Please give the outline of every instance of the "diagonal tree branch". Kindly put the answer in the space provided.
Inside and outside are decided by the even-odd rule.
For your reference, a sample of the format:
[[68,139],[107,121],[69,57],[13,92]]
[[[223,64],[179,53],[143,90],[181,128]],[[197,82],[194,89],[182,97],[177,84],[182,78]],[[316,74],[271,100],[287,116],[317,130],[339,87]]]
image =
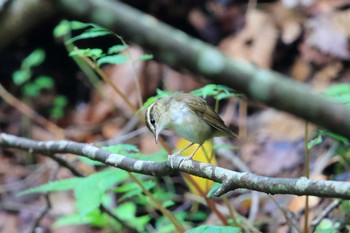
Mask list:
[[0,148],[15,148],[43,154],[62,153],[70,153],[86,157],[128,171],[154,176],[165,176],[173,174],[178,171],[184,172],[201,177],[210,179],[223,185],[212,195],[219,196],[236,189],[241,188],[249,189],[263,192],[271,194],[283,194],[306,195],[325,197],[335,197],[339,198],[350,199],[350,182],[311,180],[303,177],[298,179],[276,178],[272,178],[260,176],[250,173],[242,173],[215,166],[213,165],[186,160],[181,156],[170,156],[167,162],[142,161],[106,151],[91,145],[69,141],[37,141],[2,133],[0,135]]
[[296,115],[334,132],[350,138],[350,108],[341,104],[332,101],[324,96],[315,93],[307,86],[293,81],[288,77],[275,72],[262,69],[248,63],[234,59],[230,59],[214,47],[191,37],[160,22],[154,18],[117,1],[103,0],[98,1],[88,0],[73,1],[62,0],[58,1],[62,10],[68,13],[72,18],[95,23],[107,28],[149,50],[156,55],[156,59],[178,69],[186,69],[195,74],[201,75],[215,83],[227,85],[247,95],[251,100],[261,102],[273,107]]

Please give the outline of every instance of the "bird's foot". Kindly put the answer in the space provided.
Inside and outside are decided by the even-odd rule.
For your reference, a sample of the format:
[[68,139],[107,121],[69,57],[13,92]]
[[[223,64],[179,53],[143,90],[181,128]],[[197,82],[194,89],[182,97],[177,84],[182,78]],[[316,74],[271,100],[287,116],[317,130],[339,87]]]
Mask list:
[[174,154],[169,154],[169,157],[174,156],[176,156],[181,155],[181,151],[177,151],[177,152],[172,153]]
[[184,162],[191,160],[194,160],[192,159],[193,155],[189,155],[191,156],[187,156],[182,159],[179,165],[180,168]]

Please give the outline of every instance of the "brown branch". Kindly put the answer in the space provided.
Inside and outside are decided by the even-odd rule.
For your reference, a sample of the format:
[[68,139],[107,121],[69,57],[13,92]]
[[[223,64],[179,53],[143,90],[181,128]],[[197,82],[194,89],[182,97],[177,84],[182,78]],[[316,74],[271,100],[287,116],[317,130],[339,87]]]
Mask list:
[[271,194],[285,194],[304,195],[350,199],[350,182],[329,181],[319,180],[311,180],[304,177],[296,179],[288,178],[273,178],[261,176],[250,173],[241,173],[212,165],[188,160],[184,161],[184,157],[180,156],[169,156],[168,162],[158,162],[138,160],[103,150],[91,145],[69,141],[36,141],[7,134],[1,132],[0,137],[0,147],[5,148],[15,148],[44,154],[61,153],[70,153],[85,157],[131,172],[154,176],[165,176],[173,174],[178,171],[185,172],[197,176],[209,179],[222,184],[220,188],[214,192],[213,196],[220,196],[230,191],[240,188],[254,190]]

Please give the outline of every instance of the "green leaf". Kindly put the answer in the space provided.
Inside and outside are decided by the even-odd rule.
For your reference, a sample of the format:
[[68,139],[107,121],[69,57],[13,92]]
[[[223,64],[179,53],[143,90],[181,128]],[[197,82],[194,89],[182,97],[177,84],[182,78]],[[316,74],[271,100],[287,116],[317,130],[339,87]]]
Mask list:
[[18,70],[14,72],[13,71],[12,78],[13,82],[17,85],[21,85],[29,80],[31,76],[31,71],[27,69],[23,69],[25,70]]
[[141,55],[140,58],[139,56],[137,60],[140,61],[151,60],[155,57],[151,54],[143,54],[145,55]]
[[34,83],[41,89],[46,88],[48,89],[53,87],[54,86],[54,82],[52,78],[48,76],[39,76],[39,77],[35,79]]
[[164,208],[167,208],[175,205],[175,202],[172,200],[167,200],[163,202],[162,205]]
[[69,53],[69,56],[80,56],[91,57],[93,59],[97,59],[103,56],[104,56],[103,52],[102,50],[98,48],[92,48],[94,49],[87,48],[89,49],[82,49],[74,50]]
[[22,69],[29,69],[35,66],[41,65],[45,58],[45,53],[43,49],[36,49],[30,54],[22,61]]
[[115,210],[115,212],[119,218],[123,219],[121,220],[129,221],[133,220],[135,218],[136,210],[136,204],[133,202],[126,202],[118,206]]
[[77,201],[77,205],[80,215],[84,216],[97,209],[98,209],[102,201],[103,195],[107,190],[113,187],[113,185],[118,183],[124,180],[128,177],[126,172],[121,170],[111,169],[106,169],[97,173],[96,173],[84,178],[76,187],[74,191]]
[[115,153],[124,154],[126,154],[130,152],[135,152],[135,153],[139,152],[139,151],[138,147],[132,144],[118,144],[110,146],[102,147],[102,149]]
[[100,188],[98,183],[93,182],[91,178],[88,177],[84,179],[75,187],[74,194],[76,198],[76,202],[77,208],[80,214],[80,215],[84,216],[93,211],[97,209],[99,209],[104,191],[102,188]]
[[64,115],[64,113],[63,109],[56,106],[54,106],[50,111],[50,116],[55,119],[61,119]]
[[350,84],[346,83],[339,83],[341,84],[336,84],[329,87],[324,93],[328,96],[335,96],[339,95],[348,94],[350,93]]
[[64,109],[66,106],[68,102],[66,97],[61,95],[57,95],[55,99],[54,100],[53,107],[50,112],[51,117],[53,117],[55,119],[59,119],[63,117],[64,115]]
[[108,54],[111,54],[118,53],[130,47],[126,45],[117,45],[110,47],[108,50]]
[[197,96],[201,96],[201,97],[205,98],[208,96],[214,96],[216,99],[221,100],[227,98],[236,96],[240,96],[240,94],[235,93],[233,89],[223,85],[209,84],[207,84],[207,85],[199,89],[192,91],[191,93]]
[[198,89],[191,92],[193,95],[200,96],[204,98],[206,98],[208,96],[214,96],[218,94],[217,85],[215,84],[207,84],[207,85],[203,87]]
[[81,216],[80,214],[76,214],[66,215],[58,219],[53,225],[55,227],[61,227],[66,226],[77,225],[88,224],[97,227],[103,227],[108,225],[108,222],[105,216],[100,213],[100,212],[96,210],[85,216]]
[[82,178],[76,177],[78,178],[73,178],[56,181],[50,182],[46,184],[41,185],[37,187],[31,188],[19,193],[18,195],[20,196],[33,193],[40,193],[56,191],[62,191],[72,189],[80,182],[81,182],[83,178]]
[[315,231],[315,233],[337,233],[339,232],[338,230],[340,225],[337,221],[336,223],[332,222],[332,220],[325,218],[320,223],[316,228]]
[[90,165],[97,166],[105,165],[104,163],[94,160],[91,159],[86,157],[79,157],[80,160],[85,163]]
[[67,20],[63,20],[54,28],[53,33],[54,37],[58,38],[66,35],[71,32],[71,26],[69,21]]
[[148,98],[141,108],[142,109],[146,108],[152,104],[153,102],[157,100],[171,95],[171,92],[167,91],[164,91],[160,89],[157,89],[157,95],[152,97]]
[[215,191],[216,192],[221,186],[221,184],[216,182],[212,185],[212,186],[208,193],[207,194],[208,197],[211,197]]
[[198,227],[197,227],[190,230],[186,231],[186,233],[240,233],[241,231],[239,228],[227,226],[217,226],[207,225],[203,225]]
[[67,105],[68,101],[66,97],[62,95],[57,95],[54,101],[54,105],[56,106],[65,107]]
[[39,86],[38,86],[33,83],[29,83],[24,86],[23,85],[23,89],[24,95],[32,97],[35,97],[39,95],[40,91],[40,90]]
[[226,93],[219,93],[215,98],[219,100],[221,100],[233,97],[241,96],[240,94],[234,93],[228,93],[224,92]]
[[345,103],[349,104],[350,102],[350,93],[346,93],[348,94],[345,94],[337,96],[332,96],[331,99],[333,99],[333,100],[341,103]]
[[103,28],[101,28],[95,27],[97,28],[92,28],[87,30],[79,35],[72,38],[66,41],[68,42],[65,43],[72,43],[78,40],[94,38],[103,36],[112,34],[111,32]]
[[[124,200],[124,199],[139,195],[140,194],[143,192],[142,188],[136,183],[127,183],[115,188],[115,192],[118,193],[124,193],[119,199],[119,201]],[[156,184],[157,183],[153,180],[145,180],[147,181],[142,181],[143,186],[148,190],[149,190],[155,186]]]
[[111,55],[103,57],[100,58],[97,62],[97,63],[99,66],[103,64],[123,64],[129,61],[129,59],[126,55],[122,54],[118,54],[116,55]]
[[151,217],[147,215],[136,217],[136,213],[137,207],[135,203],[133,202],[125,202],[117,207],[116,209],[115,207],[114,213],[121,219],[132,224],[138,231],[139,232],[144,232],[145,226],[151,219]]
[[317,137],[309,141],[307,145],[308,149],[310,149],[315,146],[323,142],[322,135],[318,135]]
[[349,140],[347,138],[337,134],[331,132],[326,130],[318,130],[320,131],[320,135],[321,134],[328,136],[333,139],[344,144],[349,144]]

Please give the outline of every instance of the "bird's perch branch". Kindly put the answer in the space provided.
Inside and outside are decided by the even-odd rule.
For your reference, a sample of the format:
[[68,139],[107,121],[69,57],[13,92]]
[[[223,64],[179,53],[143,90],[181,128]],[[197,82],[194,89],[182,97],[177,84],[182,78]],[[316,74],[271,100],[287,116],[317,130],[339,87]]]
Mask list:
[[29,151],[35,153],[49,154],[56,153],[70,153],[85,157],[128,171],[154,176],[165,176],[173,174],[177,171],[185,172],[190,174],[209,179],[222,184],[222,185],[214,194],[214,196],[220,196],[232,190],[240,188],[255,190],[271,194],[283,194],[306,195],[350,199],[350,182],[328,181],[316,181],[305,178],[293,179],[264,177],[249,173],[241,173],[212,165],[193,161],[183,161],[184,157],[180,156],[169,156],[168,162],[157,162],[137,160],[118,154],[113,153],[103,150],[91,145],[69,141],[37,141],[2,133],[0,135],[0,147],[5,148],[15,148]]

